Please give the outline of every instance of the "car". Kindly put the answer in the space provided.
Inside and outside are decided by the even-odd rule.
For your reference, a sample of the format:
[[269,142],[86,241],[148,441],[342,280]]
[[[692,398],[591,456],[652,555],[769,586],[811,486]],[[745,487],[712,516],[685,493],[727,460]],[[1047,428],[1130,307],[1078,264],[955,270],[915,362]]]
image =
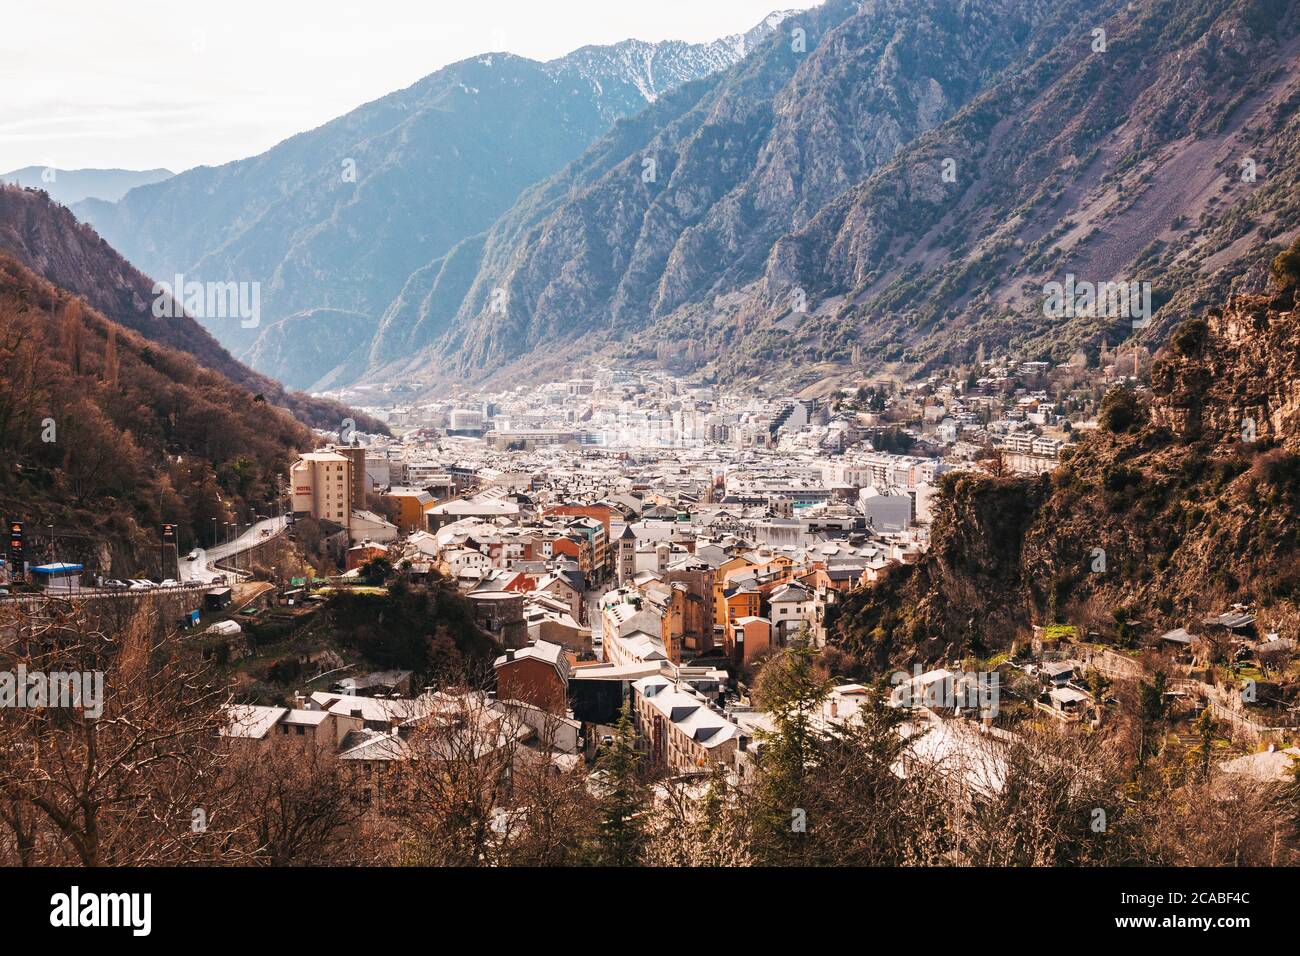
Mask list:
[[103,588],[110,590],[122,590],[127,589],[131,586],[127,582],[117,579],[111,579],[104,582]]
[[190,562],[197,560],[200,552],[196,549],[187,554],[185,560]]
[[160,582],[159,587],[168,588],[179,587],[179,582],[173,579],[165,579]]
[[148,590],[152,589],[157,586],[151,581],[139,579],[130,579],[129,586],[129,590],[135,591]]

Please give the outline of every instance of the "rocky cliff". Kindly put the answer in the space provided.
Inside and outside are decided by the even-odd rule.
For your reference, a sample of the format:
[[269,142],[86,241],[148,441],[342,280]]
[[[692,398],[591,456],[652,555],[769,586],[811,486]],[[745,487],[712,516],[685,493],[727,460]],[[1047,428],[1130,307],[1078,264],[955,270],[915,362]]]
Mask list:
[[1275,619],[1300,623],[1300,318],[1293,287],[1270,295],[1233,296],[1224,306],[1182,322],[1153,364],[1149,398],[1137,400],[1132,422],[1118,416],[1084,440],[1054,474],[1037,478],[998,478],[973,474],[946,475],[930,553],[918,565],[893,568],[880,583],[850,596],[836,637],[839,645],[880,665],[968,652],[986,655],[1028,635],[1030,625],[1067,621],[1108,633],[1118,610],[1159,633],[1236,602],[1255,602]]
[[[1300,200],[1300,8],[1283,0],[1146,0],[1079,4],[1068,0],[1001,0],[844,3],[833,1],[783,22],[780,36],[705,84],[692,84],[619,126],[549,182],[530,190],[447,272],[427,268],[402,297],[425,300],[402,349],[371,355],[369,373],[394,377],[416,373],[473,380],[522,374],[544,359],[606,349],[626,358],[692,352],[705,375],[739,384],[772,379],[807,386],[891,368],[905,374],[986,352],[1063,360],[1074,351],[1134,340],[1159,344],[1178,317],[1251,287],[1251,272],[1294,236]],[[1091,283],[1148,283],[1150,325],[1102,310],[1072,317],[1046,313],[1043,288],[1071,274]]]

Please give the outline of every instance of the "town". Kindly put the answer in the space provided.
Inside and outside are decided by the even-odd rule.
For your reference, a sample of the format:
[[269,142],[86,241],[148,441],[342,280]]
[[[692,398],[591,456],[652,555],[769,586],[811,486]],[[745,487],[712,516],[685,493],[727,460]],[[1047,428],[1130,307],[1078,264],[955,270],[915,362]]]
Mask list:
[[[1159,634],[1130,619],[1105,636],[1080,624],[1043,620],[994,657],[913,658],[907,670],[844,665],[852,674],[834,672],[833,639],[846,599],[928,554],[935,504],[947,474],[1047,476],[1069,457],[1076,438],[1095,429],[1106,389],[1137,384],[1146,354],[1102,355],[1091,368],[1085,354],[1068,363],[991,361],[905,385],[885,380],[861,382],[820,398],[742,396],[653,367],[594,370],[592,376],[430,403],[397,401],[383,389],[346,399],[390,426],[394,437],[361,433],[348,421],[291,464],[285,498],[189,549],[172,525],[162,529],[158,577],[115,580],[60,553],[57,532],[46,538],[48,561],[24,562],[22,524],[11,525],[9,603],[33,608],[48,599],[151,602],[179,632],[182,645],[234,683],[220,735],[235,758],[291,767],[307,752],[344,770],[348,801],[381,817],[401,802],[398,766],[461,747],[447,742],[447,732],[507,780],[544,765],[583,778],[600,794],[609,754],[625,748],[663,788],[723,783],[741,793],[782,725],[763,671],[813,659],[826,672],[802,706],[810,726],[833,735],[880,716],[908,755],[892,768],[901,779],[939,773],[950,796],[965,803],[1001,799],[1029,734],[1075,738],[1126,718],[1121,685],[1138,688],[1141,755],[1171,746],[1215,763],[1223,775],[1259,787],[1288,780],[1300,720],[1274,683],[1291,662],[1295,644],[1242,604]],[[413,589],[437,588],[459,600],[470,641],[444,642],[446,654],[402,653],[380,631],[363,642],[329,610],[344,601],[400,600]],[[497,831],[514,800],[492,786]],[[397,614],[388,604],[358,616]]]

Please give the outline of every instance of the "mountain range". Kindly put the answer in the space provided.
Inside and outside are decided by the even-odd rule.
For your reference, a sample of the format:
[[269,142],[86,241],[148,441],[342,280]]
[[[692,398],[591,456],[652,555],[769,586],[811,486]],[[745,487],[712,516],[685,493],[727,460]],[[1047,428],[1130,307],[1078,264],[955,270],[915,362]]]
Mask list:
[[485,230],[528,186],[558,171],[620,118],[634,113],[683,83],[731,66],[777,27],[783,15],[774,13],[748,32],[709,43],[627,41],[609,46],[589,46],[547,63],[501,53],[483,54],[445,67],[409,87],[361,107],[321,127],[290,138],[260,156],[220,166],[194,168],[165,182],[133,190],[117,203],[86,200],[75,211],[145,273],[168,280],[177,273],[194,280],[260,282],[264,321],[257,329],[209,322],[208,329],[237,355],[249,358],[258,369],[300,388],[365,364],[378,319],[411,276],[467,237]]
[[[1161,341],[1177,318],[1235,291],[1258,289],[1266,261],[1296,233],[1300,195],[1300,7],[1284,0],[830,0],[812,10],[770,17],[747,35],[703,46],[634,43],[584,49],[547,65],[495,53],[470,59],[251,159],[133,190],[116,205],[89,201],[75,208],[138,265],[153,274],[262,280],[267,321],[260,329],[212,328],[240,358],[295,385],[320,389],[378,380],[446,384],[564,372],[594,352],[670,363],[720,381],[827,389],[870,372],[908,376],[983,352],[1061,361],[1080,350]],[[1055,316],[1043,308],[1046,288],[1073,281],[1133,284],[1146,290],[1150,322],[1095,311]],[[353,159],[356,182],[339,173]]]
[[29,166],[0,175],[0,183],[43,189],[57,202],[68,206],[87,199],[115,202],[136,186],[147,185],[163,181],[174,175],[170,170],[160,168],[148,170],[102,169],[75,169],[71,170],[48,167]]
[[[1093,3],[1005,0],[832,3],[785,23],[807,25],[807,54],[797,54],[785,34],[710,81],[685,87],[609,134],[555,178],[528,191],[486,234],[455,250],[421,298],[408,287],[402,299],[421,302],[405,358],[370,372],[388,378],[428,371],[469,380],[567,362],[602,345],[628,357],[676,356],[720,380],[760,383],[775,376],[815,386],[873,369],[917,373],[929,365],[972,358],[980,348],[1064,361],[1075,349],[1163,336],[1174,317],[1214,300],[1236,280],[1257,285],[1263,265],[1295,233],[1300,203],[1300,20],[1297,5],[1271,0]],[[1151,282],[1153,319],[1144,330],[1107,315],[1069,319],[1045,316],[1043,288],[1072,274],[1090,282]],[[661,175],[649,184],[637,175],[646,156],[656,156]]]

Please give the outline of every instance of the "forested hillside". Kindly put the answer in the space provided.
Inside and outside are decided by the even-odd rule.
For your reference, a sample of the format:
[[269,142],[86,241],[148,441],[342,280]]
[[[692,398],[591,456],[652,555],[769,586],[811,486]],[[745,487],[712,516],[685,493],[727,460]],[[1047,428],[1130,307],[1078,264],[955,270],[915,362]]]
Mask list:
[[26,521],[34,534],[51,523],[72,552],[97,556],[99,565],[123,574],[135,572],[140,562],[156,561],[157,526],[165,520],[179,523],[182,548],[210,540],[213,520],[245,519],[271,506],[295,452],[313,446],[311,432],[287,413],[204,367],[188,354],[147,339],[112,321],[81,299],[38,277],[12,257],[0,251],[0,446],[6,450],[0,477],[0,514]]

